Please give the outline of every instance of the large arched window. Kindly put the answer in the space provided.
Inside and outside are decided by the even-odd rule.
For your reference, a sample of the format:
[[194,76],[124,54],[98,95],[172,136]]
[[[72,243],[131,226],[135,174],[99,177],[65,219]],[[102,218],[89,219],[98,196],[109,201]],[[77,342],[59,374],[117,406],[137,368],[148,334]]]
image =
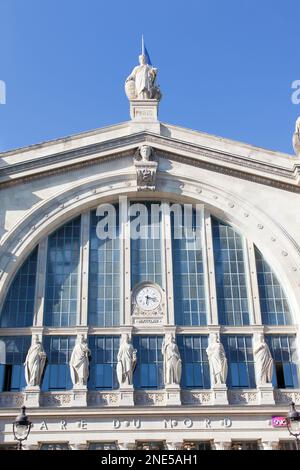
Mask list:
[[[179,204],[176,210],[166,201],[163,208],[159,201],[155,201],[156,209],[152,214],[150,201],[131,201],[126,204],[125,218],[116,202],[113,206],[115,216],[111,232],[106,225],[107,212],[94,209],[70,220],[40,243],[29,255],[14,277],[2,303],[0,339],[1,343],[0,390],[12,391],[21,390],[25,385],[23,364],[31,341],[31,326],[43,328],[43,344],[48,357],[41,390],[65,390],[72,387],[68,365],[77,334],[76,327],[89,327],[89,345],[91,352],[89,390],[117,389],[116,366],[121,334],[134,324],[134,344],[137,351],[137,365],[134,375],[134,386],[138,389],[163,388],[162,353],[164,326],[178,327],[176,339],[182,359],[183,369],[181,387],[186,389],[211,388],[209,366],[206,350],[211,326],[218,326],[227,357],[229,370],[227,384],[229,388],[255,388],[253,337],[258,326],[268,325],[267,341],[274,360],[273,386],[280,388],[297,388],[299,384],[297,330],[287,296],[276,275],[260,251],[252,244],[252,274],[249,265],[249,241],[231,225],[206,212],[204,224],[204,208],[192,208],[189,230],[185,230],[187,214]],[[134,323],[131,307],[134,289],[142,283],[157,285],[163,300],[164,316],[159,328],[146,319],[143,323]],[[132,238],[127,244],[124,236],[134,230],[141,231],[145,236]],[[260,302],[252,302],[255,281]],[[108,230],[106,237],[99,238],[99,222],[104,231]],[[138,218],[145,210],[147,215],[143,225]],[[38,291],[41,298],[35,298]],[[151,295],[146,298],[151,302]]]

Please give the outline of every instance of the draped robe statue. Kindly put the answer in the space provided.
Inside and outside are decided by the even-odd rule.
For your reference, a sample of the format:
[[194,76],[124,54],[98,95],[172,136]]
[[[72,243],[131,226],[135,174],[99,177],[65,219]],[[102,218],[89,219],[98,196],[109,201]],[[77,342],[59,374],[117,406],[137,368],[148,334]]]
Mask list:
[[69,365],[70,365],[70,372],[73,386],[86,386],[89,374],[89,357],[91,353],[88,347],[87,342],[83,335],[79,335],[77,339],[76,344],[72,352]]
[[264,385],[272,382],[273,368],[273,360],[268,346],[264,339],[263,335],[258,335],[254,342],[254,346],[253,350],[254,354],[255,366],[256,377],[257,385]]
[[209,344],[206,350],[208,356],[211,373],[212,381],[212,385],[221,384],[225,384],[227,376],[228,370],[227,360],[224,348],[217,334],[212,334],[210,338]]
[[125,385],[132,385],[133,381],[133,374],[136,364],[136,351],[133,347],[128,334],[122,335],[120,347],[118,352],[117,361],[118,359],[117,366],[117,375],[118,381],[120,386]]
[[155,99],[160,100],[161,94],[159,88],[155,83],[157,73],[157,69],[146,63],[146,58],[143,54],[139,56],[139,61],[140,65],[136,66],[126,80],[125,85],[125,90],[127,95],[129,99]]
[[164,364],[164,381],[165,385],[180,384],[182,368],[182,363],[178,347],[172,334],[168,334],[165,338],[162,345],[162,352]]
[[28,388],[33,387],[40,386],[41,381],[46,361],[46,354],[40,341],[38,335],[33,336],[32,344],[28,351],[24,364],[25,368],[25,377]]

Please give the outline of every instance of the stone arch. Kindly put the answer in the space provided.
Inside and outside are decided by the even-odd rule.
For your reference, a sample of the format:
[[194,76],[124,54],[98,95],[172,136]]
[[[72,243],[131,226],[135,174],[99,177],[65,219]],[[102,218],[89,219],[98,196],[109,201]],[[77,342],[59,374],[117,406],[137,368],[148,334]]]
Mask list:
[[92,176],[84,180],[76,181],[68,191],[60,192],[49,199],[37,205],[17,224],[3,237],[2,244],[3,255],[1,260],[0,271],[0,293],[2,301],[15,274],[22,263],[30,252],[39,242],[42,238],[48,235],[73,217],[94,207],[99,203],[115,199],[120,195],[138,198],[149,198],[168,199],[179,202],[188,201],[205,204],[213,214],[230,224],[244,236],[251,239],[262,253],[275,272],[281,283],[289,300],[294,319],[300,309],[300,297],[298,293],[300,281],[300,248],[281,226],[260,208],[256,207],[248,200],[233,191],[227,192],[221,186],[211,185],[206,181],[198,180],[178,174],[176,176],[165,173],[159,173],[157,179],[157,190],[153,192],[137,192],[135,174],[131,172],[124,172],[118,175],[107,174],[103,177]]

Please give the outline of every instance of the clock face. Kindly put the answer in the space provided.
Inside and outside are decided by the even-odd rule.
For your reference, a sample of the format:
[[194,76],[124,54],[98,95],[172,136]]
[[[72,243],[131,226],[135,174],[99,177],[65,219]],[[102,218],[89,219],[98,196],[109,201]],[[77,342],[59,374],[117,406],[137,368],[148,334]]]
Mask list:
[[159,305],[161,301],[161,295],[159,291],[156,287],[152,286],[146,286],[142,288],[141,288],[137,294],[136,297],[136,301],[139,307],[143,309],[148,311],[156,309]]

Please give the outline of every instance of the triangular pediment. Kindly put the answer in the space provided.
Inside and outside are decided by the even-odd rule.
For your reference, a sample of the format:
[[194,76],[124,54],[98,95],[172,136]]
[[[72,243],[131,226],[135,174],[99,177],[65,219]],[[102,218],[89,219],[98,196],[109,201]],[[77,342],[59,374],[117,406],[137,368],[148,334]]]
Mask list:
[[227,174],[241,178],[251,179],[262,184],[275,185],[291,191],[299,191],[299,176],[300,160],[295,156],[268,150],[176,126],[161,123],[159,134],[146,129],[137,131],[130,121],[117,125],[92,131],[7,152],[0,153],[0,185],[11,184],[19,180],[32,178],[83,166],[89,166],[102,161],[117,159],[133,154],[134,150],[143,143],[151,145],[156,151],[158,157],[181,162],[187,165],[202,167],[211,171]]

